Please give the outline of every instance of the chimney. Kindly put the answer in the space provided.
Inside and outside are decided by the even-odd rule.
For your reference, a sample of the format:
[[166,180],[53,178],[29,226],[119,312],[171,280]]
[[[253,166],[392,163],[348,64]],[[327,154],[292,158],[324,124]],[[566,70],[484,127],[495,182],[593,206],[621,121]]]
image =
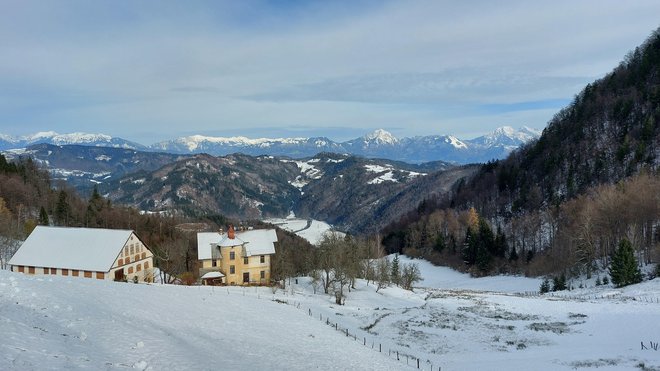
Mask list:
[[227,234],[229,239],[235,239],[235,233],[233,225],[230,225],[228,229]]

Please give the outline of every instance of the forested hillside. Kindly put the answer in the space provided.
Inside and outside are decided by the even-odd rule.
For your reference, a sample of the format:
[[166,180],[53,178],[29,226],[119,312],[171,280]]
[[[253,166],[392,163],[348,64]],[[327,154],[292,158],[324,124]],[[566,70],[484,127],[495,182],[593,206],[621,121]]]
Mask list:
[[397,223],[387,227],[385,241],[389,250],[402,250],[459,266],[465,265],[476,272],[485,273],[495,270],[543,273],[572,268],[589,270],[595,257],[602,257],[604,264],[621,238],[626,237],[633,240],[640,259],[647,262],[657,258],[660,209],[658,170],[660,163],[660,31],[656,30],[640,47],[628,54],[623,62],[609,74],[584,88],[570,105],[556,114],[539,139],[514,152],[506,159],[485,164],[471,180],[459,183],[451,197],[429,199]]

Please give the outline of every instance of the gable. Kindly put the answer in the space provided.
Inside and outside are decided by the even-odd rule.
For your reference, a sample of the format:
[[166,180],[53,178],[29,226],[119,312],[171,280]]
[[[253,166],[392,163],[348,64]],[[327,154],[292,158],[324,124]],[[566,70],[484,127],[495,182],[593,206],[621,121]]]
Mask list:
[[126,245],[132,235],[136,238],[131,230],[114,230],[95,228],[70,228],[37,226],[8,263],[14,265],[60,268],[105,272],[109,271],[118,256]]

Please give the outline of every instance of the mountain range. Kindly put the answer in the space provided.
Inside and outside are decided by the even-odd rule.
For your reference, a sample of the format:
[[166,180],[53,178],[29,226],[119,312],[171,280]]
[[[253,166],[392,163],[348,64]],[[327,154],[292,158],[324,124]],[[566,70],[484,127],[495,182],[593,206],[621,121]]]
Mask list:
[[387,131],[379,129],[362,137],[343,142],[337,142],[325,137],[297,138],[262,138],[252,139],[245,137],[214,137],[198,135],[183,137],[146,146],[135,142],[102,134],[73,133],[69,134],[60,134],[53,132],[42,132],[22,137],[13,137],[0,134],[0,150],[21,149],[35,144],[78,145],[120,148],[144,151],[184,154],[206,153],[215,156],[222,156],[234,153],[240,153],[255,156],[263,155],[284,156],[295,158],[305,158],[324,152],[347,154],[373,158],[382,158],[413,163],[420,163],[432,161],[445,161],[460,164],[484,162],[505,157],[515,148],[540,136],[540,132],[527,127],[516,130],[505,125],[486,135],[468,140],[462,140],[450,135],[421,136],[397,138]]

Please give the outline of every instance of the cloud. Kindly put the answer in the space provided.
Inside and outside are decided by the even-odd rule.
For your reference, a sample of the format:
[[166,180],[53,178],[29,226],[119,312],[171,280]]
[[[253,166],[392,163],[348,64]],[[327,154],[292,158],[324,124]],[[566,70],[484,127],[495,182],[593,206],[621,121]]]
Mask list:
[[378,127],[402,128],[400,134],[428,134],[490,131],[497,126],[519,122],[535,127],[543,127],[554,109],[570,99],[585,85],[612,69],[627,52],[642,42],[658,24],[660,1],[623,2],[610,0],[534,2],[372,1],[311,2],[239,1],[203,1],[191,3],[156,1],[115,3],[66,1],[55,3],[28,0],[6,4],[0,17],[0,132],[26,134],[25,130],[100,131],[148,142],[186,132],[227,132],[238,129],[250,136],[294,132],[297,126],[340,134],[350,127],[365,132]]

